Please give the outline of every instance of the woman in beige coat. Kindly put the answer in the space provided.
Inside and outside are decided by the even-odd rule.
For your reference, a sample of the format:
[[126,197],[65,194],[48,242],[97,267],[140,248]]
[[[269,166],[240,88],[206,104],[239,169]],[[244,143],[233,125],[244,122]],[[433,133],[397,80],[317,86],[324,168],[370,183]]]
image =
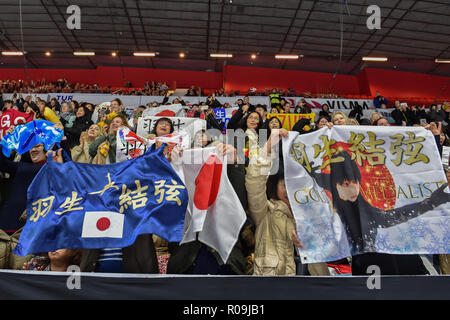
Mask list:
[[[301,246],[296,235],[295,221],[292,212],[285,187],[283,169],[276,174],[272,175],[267,179],[267,175],[272,165],[270,157],[271,147],[278,143],[282,136],[287,137],[289,132],[284,129],[274,129],[265,146],[259,156],[250,159],[245,181],[248,197],[250,215],[256,224],[255,247],[254,275],[296,275],[296,265],[294,261],[294,244]],[[327,267],[324,263],[308,264],[308,269],[311,275],[330,275]]]
[[71,149],[71,157],[74,162],[87,163],[91,163],[91,157],[89,154],[89,148],[92,142],[93,142],[100,136],[101,132],[101,128],[96,124],[92,124],[87,131],[83,132],[80,136],[80,144],[76,146]]

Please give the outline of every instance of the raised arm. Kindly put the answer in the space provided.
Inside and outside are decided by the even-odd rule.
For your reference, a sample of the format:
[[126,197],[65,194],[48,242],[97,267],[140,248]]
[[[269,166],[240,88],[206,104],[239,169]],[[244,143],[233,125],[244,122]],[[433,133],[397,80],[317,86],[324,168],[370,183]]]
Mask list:
[[281,137],[288,137],[288,132],[284,129],[274,129],[265,145],[262,149],[260,153],[251,158],[247,171],[245,181],[248,197],[248,202],[250,214],[257,227],[268,211],[268,200],[266,192],[266,187],[267,177],[272,165],[271,156],[272,151],[275,145],[280,141]]
[[[235,129],[235,131],[238,127],[238,124],[240,121],[244,116],[244,114],[247,110],[244,110],[243,106],[241,109],[240,107],[230,119],[227,125],[227,129]],[[248,109],[248,107],[246,108]]]
[[255,162],[257,163],[250,163],[248,167],[245,179],[245,185],[247,192],[248,198],[247,196],[250,215],[257,227],[267,213],[268,207],[266,189],[267,174],[263,174],[263,171],[269,171],[271,163],[265,165],[261,163]]
[[105,136],[99,136],[89,147],[89,154],[93,159],[96,155],[98,150],[98,148],[102,142],[106,141],[107,137]]
[[433,209],[442,204],[446,203],[450,201],[450,194],[443,191],[449,184],[445,183],[431,194],[431,196],[421,202],[407,205],[402,207],[390,210],[382,211],[383,219],[379,219],[378,224],[383,227],[389,227],[394,226],[401,223],[406,222],[423,214]]

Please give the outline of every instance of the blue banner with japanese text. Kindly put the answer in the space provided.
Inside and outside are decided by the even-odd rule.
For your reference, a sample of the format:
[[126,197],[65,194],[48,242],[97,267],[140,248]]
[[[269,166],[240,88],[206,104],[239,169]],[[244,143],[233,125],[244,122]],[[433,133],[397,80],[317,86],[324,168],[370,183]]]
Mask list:
[[188,193],[182,181],[172,168],[162,152],[164,147],[157,150],[151,149],[141,156],[124,162],[105,165],[98,165],[70,162],[62,164],[48,160],[33,181],[28,190],[27,221],[14,253],[22,256],[33,253],[48,252],[62,248],[73,249],[88,249],[119,248],[131,246],[139,234],[155,234],[171,242],[181,241],[185,215],[188,202]]

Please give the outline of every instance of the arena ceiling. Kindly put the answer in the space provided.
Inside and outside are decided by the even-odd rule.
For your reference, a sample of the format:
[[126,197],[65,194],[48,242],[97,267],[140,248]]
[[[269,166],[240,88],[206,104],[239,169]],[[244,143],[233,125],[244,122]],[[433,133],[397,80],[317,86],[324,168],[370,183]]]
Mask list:
[[[5,51],[26,51],[25,57],[0,57],[0,67],[22,67],[25,63],[28,67],[93,68],[100,65],[111,66],[129,66],[219,71],[224,64],[286,68],[348,74],[355,74],[365,67],[385,68],[445,75],[450,77],[450,64],[435,64],[435,58],[450,59],[450,0],[426,1],[404,0],[322,0],[318,1],[298,0],[201,0],[150,1],[142,0],[0,0],[0,50]],[[68,30],[66,23],[70,15],[66,13],[67,7],[75,4],[81,8],[81,30]],[[365,12],[370,5],[378,5],[381,10],[381,28],[372,30],[367,29],[366,22],[370,15]],[[290,61],[273,59],[278,52],[302,55],[301,59]],[[364,56],[385,56],[389,58],[388,62],[367,63],[360,60]],[[149,51],[160,53],[154,58],[133,57],[135,51]],[[233,58],[227,60],[212,58],[208,54],[218,52],[233,53]],[[95,57],[73,57],[73,51],[96,51]],[[177,56],[180,52],[187,54],[183,60]],[[111,51],[118,51],[118,56],[112,58]],[[51,51],[51,56],[44,56],[45,51]],[[256,54],[256,59],[251,59],[250,54]]]

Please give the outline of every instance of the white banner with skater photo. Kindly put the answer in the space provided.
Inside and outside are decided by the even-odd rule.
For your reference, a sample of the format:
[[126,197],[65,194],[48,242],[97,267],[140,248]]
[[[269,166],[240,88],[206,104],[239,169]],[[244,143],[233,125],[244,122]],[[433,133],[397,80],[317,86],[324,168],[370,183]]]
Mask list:
[[283,154],[285,166],[285,181],[288,195],[296,222],[298,236],[303,245],[299,252],[304,263],[327,262],[367,252],[376,252],[394,254],[441,254],[450,253],[450,200],[446,177],[442,167],[440,156],[431,132],[419,127],[390,127],[336,126],[331,129],[325,128],[312,133],[300,135],[295,132],[289,132],[289,138],[283,140]]

